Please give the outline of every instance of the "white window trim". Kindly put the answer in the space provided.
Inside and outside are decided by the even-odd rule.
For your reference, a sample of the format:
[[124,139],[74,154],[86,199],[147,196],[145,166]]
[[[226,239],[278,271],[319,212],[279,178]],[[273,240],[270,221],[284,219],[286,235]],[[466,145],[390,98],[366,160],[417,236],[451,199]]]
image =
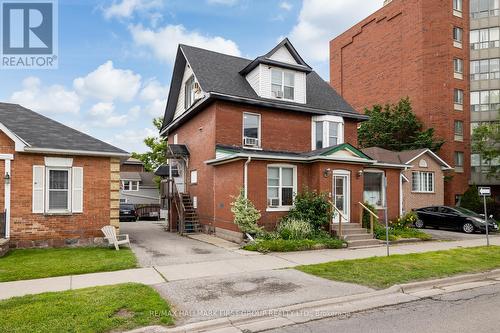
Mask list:
[[[134,180],[125,179],[121,180],[122,190],[122,191],[127,192],[138,192],[140,188],[140,182],[138,180]],[[131,183],[131,187],[132,189],[126,190],[125,187],[124,182],[127,181]],[[137,189],[133,189],[134,186],[132,186],[132,183],[137,183]]]
[[[294,196],[293,200],[295,201],[295,196],[297,192],[297,166],[288,164],[268,164],[266,168],[266,212],[286,212],[291,210],[294,205],[288,206],[281,206],[282,172],[282,168],[293,168],[293,196]],[[279,168],[279,189],[278,193],[280,204],[280,206],[276,207],[268,207],[268,190],[269,186],[268,179],[268,172],[269,168]]]
[[323,122],[323,142],[328,142],[327,148],[329,145],[329,139],[328,122],[333,122],[339,124],[338,128],[338,132],[337,145],[344,143],[344,118],[337,116],[325,115],[327,116],[313,116],[311,123],[311,134],[312,132],[311,141],[311,150],[321,149],[316,147],[316,129],[315,122]]
[[190,183],[191,185],[195,185],[198,184],[198,173],[196,169],[195,170],[191,170],[190,173]]
[[[262,144],[261,135],[262,131],[261,122],[262,118],[261,114],[248,112],[243,112],[242,119],[242,145],[245,149],[249,149],[262,150]],[[244,131],[245,127],[244,118],[245,114],[251,115],[254,116],[258,116],[258,147],[245,146],[245,135]]]
[[[72,167],[58,167],[52,166],[50,167],[46,167],[45,170],[45,212],[48,214],[70,214],[72,211]],[[50,170],[65,170],[68,174],[68,190],[67,188],[68,198],[67,209],[50,209],[50,198],[49,194],[50,190],[49,191],[50,185]]]
[[[411,188],[411,192],[414,193],[422,193],[431,194],[435,193],[435,179],[436,181],[435,173],[430,171],[412,171]],[[428,180],[429,175],[431,175],[432,183],[432,188],[430,191],[425,189],[426,190],[423,189],[422,176],[425,173],[426,183]],[[419,190],[414,190],[413,187],[413,181],[415,174],[418,174],[418,186]],[[427,182],[424,186],[427,187]]]
[[[294,71],[292,71],[277,67],[270,67],[269,78],[270,78],[271,96],[273,99],[282,100],[295,101],[296,99],[296,76]],[[279,98],[274,96],[272,90],[273,81],[272,80],[272,72],[273,70],[282,72],[282,78],[281,87],[283,94],[283,98]],[[294,85],[292,86],[285,85],[285,72],[288,73],[292,74],[294,77]],[[285,97],[285,86],[291,88],[293,88],[293,92],[294,98],[290,99]]]
[[[364,172],[362,173],[377,173],[382,174],[381,185],[380,183],[381,189],[381,199],[382,205],[373,205],[378,209],[382,209],[384,208],[383,204],[385,203],[386,194],[384,190],[384,177],[386,177],[385,173],[383,170],[375,169],[366,169],[362,171]],[[363,201],[365,201],[364,194],[365,190],[364,189],[364,183],[363,186]]]

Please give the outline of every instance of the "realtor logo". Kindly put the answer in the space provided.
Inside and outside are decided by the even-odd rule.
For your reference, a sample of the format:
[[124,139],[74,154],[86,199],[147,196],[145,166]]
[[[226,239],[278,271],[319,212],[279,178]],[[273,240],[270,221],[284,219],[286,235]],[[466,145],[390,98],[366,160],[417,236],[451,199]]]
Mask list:
[[38,0],[24,1],[0,0],[1,6],[1,68],[25,69],[42,68],[57,68],[57,5],[56,0]]

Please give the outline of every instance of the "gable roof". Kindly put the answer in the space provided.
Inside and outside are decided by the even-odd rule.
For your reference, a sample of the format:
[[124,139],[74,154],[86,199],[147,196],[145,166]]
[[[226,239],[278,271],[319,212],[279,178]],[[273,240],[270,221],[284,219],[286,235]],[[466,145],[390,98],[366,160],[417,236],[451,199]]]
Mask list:
[[16,151],[52,153],[83,155],[95,155],[125,157],[130,156],[127,152],[53,120],[17,104],[3,103],[0,102],[0,129],[3,131],[16,142]]
[[377,147],[368,147],[361,150],[367,155],[375,159],[381,163],[398,164],[406,164],[410,165],[413,161],[424,154],[427,154],[437,161],[443,169],[452,169],[448,164],[433,152],[429,149],[425,148],[412,150],[400,151],[391,151],[383,148]]
[[[214,100],[226,100],[246,104],[275,108],[321,115],[334,115],[361,120],[369,119],[368,117],[355,111],[335,90],[314,71],[309,71],[306,75],[306,96],[307,100],[305,104],[260,97],[252,88],[246,79],[240,72],[252,63],[252,60],[224,54],[186,45],[179,45],[163,123],[164,127],[161,132],[164,133],[169,129],[179,125],[188,118],[190,114],[200,110],[208,103]],[[174,120],[174,116],[186,64],[189,64],[202,90],[206,93],[205,97],[197,102],[181,116]],[[279,66],[290,66],[290,64],[279,62]],[[309,67],[300,57],[299,61],[305,64],[304,68]],[[286,39],[283,45],[292,45]]]

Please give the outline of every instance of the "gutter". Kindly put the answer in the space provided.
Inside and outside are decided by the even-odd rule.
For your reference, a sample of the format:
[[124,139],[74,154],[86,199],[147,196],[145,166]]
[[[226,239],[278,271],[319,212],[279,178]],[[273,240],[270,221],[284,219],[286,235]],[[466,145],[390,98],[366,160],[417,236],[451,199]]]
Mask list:
[[123,153],[117,153],[97,151],[70,150],[62,149],[40,148],[29,147],[25,147],[22,152],[31,153],[59,154],[66,155],[94,156],[103,157],[114,157],[127,158],[131,156],[131,154],[125,152]]
[[244,165],[244,194],[245,198],[248,198],[248,166],[250,163],[252,159],[251,155],[250,157],[249,155],[248,158]]

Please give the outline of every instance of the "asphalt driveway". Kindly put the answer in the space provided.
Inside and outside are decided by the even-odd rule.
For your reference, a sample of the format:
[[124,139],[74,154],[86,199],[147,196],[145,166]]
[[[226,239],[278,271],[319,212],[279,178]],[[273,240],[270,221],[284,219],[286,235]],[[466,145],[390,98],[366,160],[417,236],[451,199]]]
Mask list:
[[[475,239],[479,239],[486,238],[485,234],[483,233],[466,234],[460,231],[436,229],[426,228],[427,229],[422,229],[422,231],[432,236],[433,240],[450,241],[470,240]],[[489,235],[492,237],[500,237],[500,233],[494,233]]]
[[162,223],[154,221],[140,221],[138,222],[124,222],[120,223],[120,233],[129,234],[131,243],[131,247],[136,256],[141,267],[162,266],[178,264],[184,264],[231,259],[236,259],[242,257],[238,253],[203,242],[180,236],[175,233],[166,232],[163,227]]

